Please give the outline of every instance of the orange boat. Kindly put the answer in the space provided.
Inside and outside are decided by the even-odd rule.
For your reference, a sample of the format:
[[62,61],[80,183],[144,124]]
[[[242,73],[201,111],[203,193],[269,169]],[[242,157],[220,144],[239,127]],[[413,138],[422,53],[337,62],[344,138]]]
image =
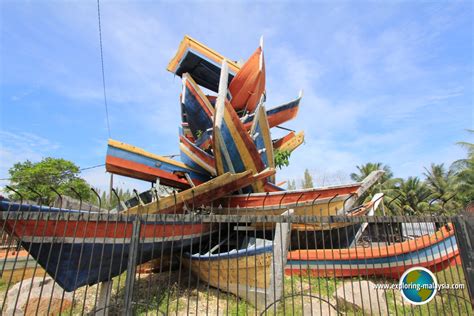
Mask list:
[[256,50],[237,73],[230,83],[229,87],[229,91],[232,97],[231,102],[234,108],[237,111],[243,110],[250,113],[253,113],[257,106],[257,105],[265,90],[265,68],[263,52],[263,37],[260,42],[260,46]]
[[415,239],[388,245],[368,248],[362,247],[339,249],[313,249],[297,250],[289,252],[285,273],[289,275],[294,274],[309,275],[323,277],[354,277],[362,275],[373,276],[383,276],[398,279],[408,269],[415,266],[419,266],[427,268],[434,272],[439,271],[460,262],[459,253],[452,224],[448,224],[443,227],[433,234],[419,237]]

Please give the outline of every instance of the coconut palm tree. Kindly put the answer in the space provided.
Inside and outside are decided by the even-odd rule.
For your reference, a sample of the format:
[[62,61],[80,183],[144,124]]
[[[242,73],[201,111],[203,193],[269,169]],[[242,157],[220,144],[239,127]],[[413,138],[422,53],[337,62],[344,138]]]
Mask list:
[[428,186],[417,177],[409,177],[407,180],[399,179],[395,188],[391,189],[388,195],[391,197],[397,197],[390,206],[392,213],[400,215],[417,215],[425,213],[430,209],[429,203],[432,193]]
[[390,167],[379,162],[375,163],[370,162],[365,164],[357,166],[356,167],[358,171],[357,173],[351,173],[350,177],[351,177],[352,180],[359,182],[365,179],[371,172],[379,170],[384,170],[385,172],[380,181],[384,182],[393,177],[393,174]]
[[387,193],[392,189],[394,185],[399,179],[394,179],[393,174],[390,167],[379,162],[375,163],[370,163],[370,162],[362,165],[356,166],[358,172],[350,174],[352,180],[359,182],[363,181],[372,171],[382,170],[386,173],[379,179],[378,183],[374,185],[369,189],[359,198],[359,202],[362,203],[370,201],[375,194],[380,192]]
[[[456,199],[462,206],[466,206],[474,200],[474,144],[467,142],[458,142],[458,146],[459,145],[467,149],[468,153],[467,158],[458,160],[452,164],[450,169],[454,172],[455,176],[455,183],[454,188],[457,193]],[[474,134],[474,130],[468,130],[469,133]]]
[[436,164],[432,163],[429,169],[425,168],[424,176],[426,177],[426,183],[432,194],[431,196],[432,200],[431,203],[437,213],[451,213],[458,210],[460,208],[460,204],[454,199],[456,195],[455,186],[456,180],[455,171],[446,169],[443,164]]

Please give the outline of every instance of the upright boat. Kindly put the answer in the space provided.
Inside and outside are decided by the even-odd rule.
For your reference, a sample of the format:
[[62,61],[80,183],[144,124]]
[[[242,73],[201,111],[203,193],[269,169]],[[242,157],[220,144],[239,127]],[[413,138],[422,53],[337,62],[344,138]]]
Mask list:
[[[273,145],[270,132],[270,127],[269,127],[264,104],[261,102],[257,108],[255,118],[251,129],[250,134],[254,142],[263,163],[266,167],[271,168],[275,168],[275,164],[273,150]],[[275,183],[275,177],[273,176],[269,179],[271,183]]]
[[213,124],[214,108],[190,75],[186,73],[182,75],[183,89],[181,95],[181,103],[184,111],[183,115],[185,115],[187,124],[195,139],[199,138],[202,133],[211,128]]
[[[217,174],[220,175],[226,172],[241,172],[245,170],[251,170],[255,173],[262,171],[265,167],[261,159],[257,149],[253,141],[245,129],[231,104],[227,99],[227,64],[223,62],[219,87],[219,92],[216,104],[215,117],[213,133],[213,148]],[[266,179],[254,183],[251,187],[245,190],[247,192],[263,192]]]
[[[263,51],[263,38],[261,38],[260,45],[245,63],[230,82],[229,87],[229,92],[231,95],[231,103],[236,111],[240,111],[242,110],[246,113],[252,113],[256,108],[258,103],[265,91],[265,67]],[[229,67],[227,63],[225,67]]]

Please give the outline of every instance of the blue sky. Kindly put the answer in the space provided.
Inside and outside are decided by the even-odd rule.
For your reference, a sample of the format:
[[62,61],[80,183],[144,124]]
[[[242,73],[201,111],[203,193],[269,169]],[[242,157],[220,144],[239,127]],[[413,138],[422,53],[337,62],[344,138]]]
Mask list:
[[[161,2],[141,1],[133,3],[102,1],[101,6],[105,68],[112,138],[136,145],[157,154],[178,154],[179,96],[182,81],[165,70],[184,35],[188,34],[232,59],[245,60],[258,45],[259,37],[263,34],[267,74],[267,109],[294,98],[304,89],[299,116],[286,127],[306,131],[306,143],[292,154],[290,166],[278,172],[278,180],[301,178],[305,167],[311,171],[319,184],[346,182],[358,163],[381,161],[391,166],[396,176],[420,175],[431,162],[448,164],[466,154],[454,142],[471,139],[465,129],[474,128],[473,71],[473,1],[403,2],[325,1],[284,3],[258,2]],[[46,156],[64,157],[83,167],[104,163],[108,135],[103,102],[96,2],[2,1],[1,6],[1,64],[0,179],[8,176],[7,170],[14,162],[28,159],[36,161]],[[83,176],[94,186],[105,188],[109,180],[102,167],[84,172]],[[121,186],[144,188],[149,185],[119,177],[116,183]],[[282,132],[272,131],[277,138]]]

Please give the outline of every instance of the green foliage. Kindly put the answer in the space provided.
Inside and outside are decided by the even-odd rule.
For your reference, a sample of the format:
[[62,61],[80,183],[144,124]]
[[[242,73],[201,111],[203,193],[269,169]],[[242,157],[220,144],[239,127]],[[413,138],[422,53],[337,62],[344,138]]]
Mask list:
[[400,179],[396,185],[390,190],[389,198],[398,196],[392,205],[392,212],[399,215],[420,215],[429,211],[429,203],[431,199],[432,192],[426,183],[422,181],[417,177],[409,177],[407,180]]
[[291,155],[291,151],[285,150],[279,151],[281,150],[276,150],[274,154],[274,156],[275,166],[279,168],[280,169],[285,166],[289,166],[289,159]]
[[202,136],[203,132],[204,131],[198,130],[196,132],[196,136],[198,139]]
[[[108,194],[104,191],[100,194],[100,190],[96,189],[99,193],[101,197],[101,208],[108,209],[112,209],[118,206],[118,200],[116,196],[112,193],[112,195]],[[124,191],[123,189],[115,189],[119,198],[121,202],[124,202],[134,197],[134,194],[129,190],[128,189]]]
[[[474,200],[474,144],[467,142],[458,142],[458,146],[459,145],[467,149],[467,158],[458,160],[454,162],[451,166],[450,170],[454,173],[455,180],[455,184],[454,189],[456,193],[455,200],[457,201],[464,207]],[[474,130],[468,130],[469,133],[474,134]]]
[[[78,176],[79,168],[73,162],[63,159],[47,157],[35,164],[28,160],[24,162],[15,163],[9,170],[10,178],[10,186],[21,193],[24,199],[31,200],[38,200],[38,195],[34,193],[31,189],[37,192],[41,195],[42,199],[41,203],[46,204],[50,204],[55,200],[57,196],[51,188],[52,187],[61,194],[75,196],[71,189],[72,188],[78,192],[85,201],[91,201],[93,198],[90,188],[86,181]],[[13,194],[11,198],[16,199],[20,198],[17,194]]]
[[313,180],[311,174],[310,174],[308,169],[305,169],[304,174],[304,178],[302,183],[302,187],[305,188],[312,188],[314,187]]
[[393,173],[390,167],[380,162],[372,163],[370,162],[363,165],[356,166],[357,172],[350,175],[351,179],[355,181],[360,182],[364,180],[368,175],[374,171],[380,170],[384,170],[384,175],[379,179],[377,184],[374,185],[365,192],[359,199],[359,203],[364,203],[370,201],[375,194],[381,192],[387,195],[389,192],[400,179],[393,179]]
[[426,179],[425,182],[431,192],[431,196],[430,197],[432,201],[430,210],[440,214],[448,213],[447,210],[455,210],[461,207],[460,203],[455,199],[456,193],[455,189],[457,180],[453,170],[449,170],[444,167],[444,164],[431,164],[430,169],[426,168],[424,175]]
[[379,162],[375,163],[370,162],[363,165],[357,166],[356,167],[358,171],[357,173],[351,173],[350,177],[351,177],[352,180],[359,182],[363,181],[371,172],[379,170],[383,170],[385,172],[380,181],[382,183],[392,178],[393,177],[393,173],[388,165],[385,165]]

